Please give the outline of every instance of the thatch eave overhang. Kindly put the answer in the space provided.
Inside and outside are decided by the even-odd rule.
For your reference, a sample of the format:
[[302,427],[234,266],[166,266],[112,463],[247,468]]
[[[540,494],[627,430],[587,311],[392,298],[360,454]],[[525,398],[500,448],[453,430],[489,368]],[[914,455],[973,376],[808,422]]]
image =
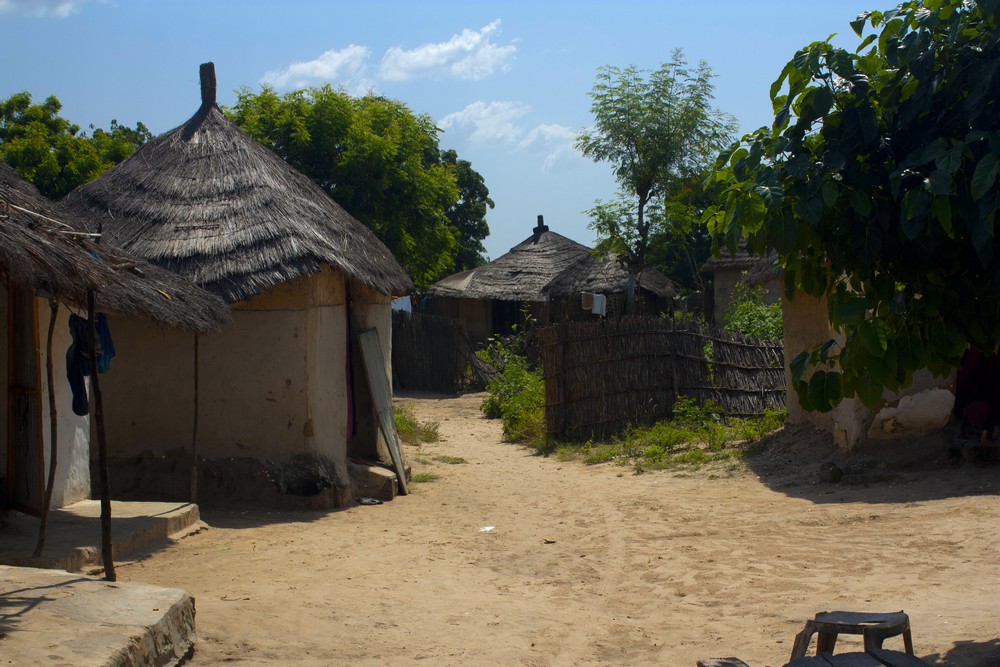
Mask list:
[[34,187],[24,181],[7,165],[0,160],[0,270],[8,282],[26,287],[42,298],[51,298],[75,307],[85,307],[88,291],[94,289],[98,310],[133,317],[149,318],[167,326],[201,332],[218,331],[230,318],[229,308],[220,299],[175,275],[157,268],[89,234],[82,223],[59,205],[41,196]]

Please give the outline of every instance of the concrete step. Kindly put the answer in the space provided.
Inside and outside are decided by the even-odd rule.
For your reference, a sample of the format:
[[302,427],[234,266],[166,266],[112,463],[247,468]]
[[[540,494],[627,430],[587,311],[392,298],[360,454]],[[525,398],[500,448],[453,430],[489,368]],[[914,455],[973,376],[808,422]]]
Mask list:
[[[102,565],[101,550],[100,501],[85,500],[66,507],[51,510],[47,528],[45,547],[40,558],[32,558],[38,534],[39,519],[19,513],[10,513],[7,524],[0,529],[0,564],[65,570],[78,573]],[[136,502],[112,501],[112,552],[115,560],[122,560],[164,546],[170,538],[201,524],[198,506],[190,503],[164,502]]]
[[83,666],[177,665],[189,654],[195,641],[195,604],[191,595],[181,589],[166,589],[140,583],[124,582],[113,583],[61,570],[0,566],[0,598],[3,602],[5,620],[0,623],[0,636],[3,662],[15,665],[67,664]]

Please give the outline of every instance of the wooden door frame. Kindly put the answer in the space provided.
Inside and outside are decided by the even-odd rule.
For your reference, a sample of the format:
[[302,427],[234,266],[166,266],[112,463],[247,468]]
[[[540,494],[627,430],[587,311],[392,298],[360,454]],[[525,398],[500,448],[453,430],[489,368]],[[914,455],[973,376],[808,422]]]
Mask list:
[[[35,428],[35,448],[38,458],[38,478],[35,482],[35,488],[39,489],[39,500],[43,494],[45,473],[44,446],[42,431],[43,423],[42,387],[39,340],[38,313],[38,299],[34,292],[28,288],[7,285],[7,332],[8,336],[6,353],[8,362],[6,383],[7,401],[7,431],[6,435],[7,445],[7,490],[6,507],[37,516],[41,511],[41,506],[33,507],[13,497],[14,490],[15,458],[14,446],[16,421],[15,416],[15,394],[20,393],[34,396],[38,406]],[[24,323],[16,321],[17,308],[15,302],[17,298],[29,298],[31,303],[30,330],[34,387],[19,387],[15,385],[16,375],[16,356],[17,344],[25,328]]]

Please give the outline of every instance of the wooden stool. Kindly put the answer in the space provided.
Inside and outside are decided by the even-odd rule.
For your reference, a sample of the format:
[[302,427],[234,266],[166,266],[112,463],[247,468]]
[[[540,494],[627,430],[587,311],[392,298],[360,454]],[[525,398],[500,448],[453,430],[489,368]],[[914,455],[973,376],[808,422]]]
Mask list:
[[902,634],[906,653],[913,656],[912,640],[908,615],[901,611],[893,613],[873,613],[836,611],[818,613],[814,619],[807,621],[804,628],[796,637],[793,647],[790,662],[805,656],[813,634],[818,633],[816,655],[833,652],[839,633],[863,635],[865,651],[881,649],[884,639]]

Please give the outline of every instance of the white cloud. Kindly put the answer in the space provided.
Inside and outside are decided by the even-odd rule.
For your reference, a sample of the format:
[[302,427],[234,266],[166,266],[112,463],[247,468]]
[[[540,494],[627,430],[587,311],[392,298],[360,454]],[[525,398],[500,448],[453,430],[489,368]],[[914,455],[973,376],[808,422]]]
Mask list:
[[498,69],[508,71],[517,48],[512,45],[501,46],[491,41],[491,36],[499,30],[500,20],[495,20],[478,31],[466,29],[446,42],[426,44],[411,50],[393,47],[388,50],[383,58],[380,69],[381,79],[399,81],[421,76],[447,76],[468,80],[480,80],[492,74]]
[[476,143],[517,142],[525,132],[514,122],[529,112],[531,107],[517,102],[486,102],[478,101],[469,105],[462,110],[448,115],[441,119],[438,124],[443,129],[468,129],[470,141]]
[[64,18],[76,12],[86,0],[0,0],[0,14],[10,14],[37,17],[45,17]]
[[519,143],[519,147],[525,150],[544,152],[543,171],[551,171],[558,161],[568,157],[580,157],[574,147],[576,132],[565,126],[554,124],[544,124],[536,127],[526,134]]
[[337,83],[341,85],[357,87],[365,85],[364,76],[366,65],[370,52],[369,48],[352,44],[342,50],[329,50],[313,60],[304,62],[294,63],[286,68],[265,73],[260,82],[280,88],[289,87],[302,87],[319,83]]

